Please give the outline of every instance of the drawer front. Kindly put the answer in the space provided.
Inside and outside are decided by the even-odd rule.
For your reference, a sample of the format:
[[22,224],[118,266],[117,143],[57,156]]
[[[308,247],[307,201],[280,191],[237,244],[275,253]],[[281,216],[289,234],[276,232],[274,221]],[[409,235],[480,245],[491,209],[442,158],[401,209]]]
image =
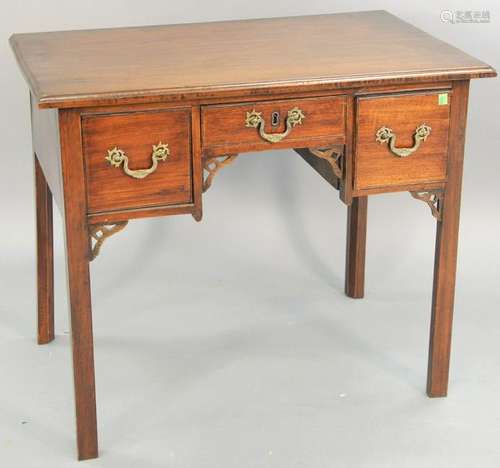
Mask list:
[[191,130],[190,109],[174,109],[99,115],[90,115],[82,117],[83,143],[87,182],[88,202],[88,212],[93,213],[149,207],[185,204],[192,203],[193,198],[192,190]]
[[355,146],[354,169],[354,190],[359,190],[408,185],[442,181],[446,180],[446,171],[448,144],[449,113],[451,94],[444,91],[422,94],[414,94],[378,97],[365,97],[357,99],[357,132]]
[[202,139],[203,151],[206,156],[236,153],[248,151],[268,150],[272,148],[308,147],[318,147],[330,144],[343,144],[345,137],[345,126],[346,98],[343,96],[256,102],[240,104],[204,106],[202,110]]

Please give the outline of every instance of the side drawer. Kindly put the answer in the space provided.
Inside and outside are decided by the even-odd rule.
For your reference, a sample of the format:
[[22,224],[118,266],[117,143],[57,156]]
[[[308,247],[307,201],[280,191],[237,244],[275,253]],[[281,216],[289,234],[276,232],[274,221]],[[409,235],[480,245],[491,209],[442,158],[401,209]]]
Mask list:
[[345,96],[306,98],[219,105],[210,105],[202,107],[202,141],[203,153],[208,156],[263,150],[268,150],[273,148],[318,147],[334,144],[343,144],[345,140],[346,100]]
[[83,146],[87,182],[88,212],[93,213],[161,206],[188,204],[193,202],[191,143],[191,110],[184,109],[167,109],[109,114],[92,114],[82,116]]
[[357,98],[356,110],[357,120],[357,130],[354,157],[354,191],[360,191],[385,187],[394,188],[410,185],[445,181],[447,173],[449,114],[451,95],[450,91],[434,92]]

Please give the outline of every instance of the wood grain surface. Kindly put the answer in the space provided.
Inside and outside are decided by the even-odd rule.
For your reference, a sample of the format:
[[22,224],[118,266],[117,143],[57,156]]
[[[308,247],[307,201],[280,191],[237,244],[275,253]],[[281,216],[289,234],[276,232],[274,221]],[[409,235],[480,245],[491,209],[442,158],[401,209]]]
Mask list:
[[32,91],[42,107],[69,107],[116,103],[123,99],[138,102],[147,100],[174,99],[235,93],[239,95],[252,94],[257,89],[302,91],[340,87],[466,78],[496,75],[491,67],[384,11],[369,11],[355,13],[159,26],[21,34],[14,34],[10,40],[13,50]]

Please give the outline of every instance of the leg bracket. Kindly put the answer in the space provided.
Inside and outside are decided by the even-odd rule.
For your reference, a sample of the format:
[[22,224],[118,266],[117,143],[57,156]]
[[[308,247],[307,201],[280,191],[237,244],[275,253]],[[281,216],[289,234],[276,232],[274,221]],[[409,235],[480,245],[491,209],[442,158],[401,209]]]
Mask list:
[[123,221],[110,224],[98,224],[89,226],[89,232],[91,243],[94,242],[91,246],[90,260],[93,260],[99,255],[102,245],[107,238],[117,233],[125,228],[129,221]]
[[231,155],[226,155],[218,157],[212,158],[205,158],[203,167],[207,175],[203,182],[203,192],[206,192],[210,187],[212,183],[213,179],[218,171],[224,167],[230,164],[235,160],[238,155],[235,154]]
[[322,149],[309,148],[309,152],[318,158],[326,160],[330,165],[334,174],[338,179],[342,179],[342,152],[338,151],[337,148],[320,148]]
[[418,200],[425,202],[429,207],[433,216],[439,221],[443,220],[442,219],[442,209],[441,211],[442,203],[442,191],[411,191],[410,193],[412,197]]

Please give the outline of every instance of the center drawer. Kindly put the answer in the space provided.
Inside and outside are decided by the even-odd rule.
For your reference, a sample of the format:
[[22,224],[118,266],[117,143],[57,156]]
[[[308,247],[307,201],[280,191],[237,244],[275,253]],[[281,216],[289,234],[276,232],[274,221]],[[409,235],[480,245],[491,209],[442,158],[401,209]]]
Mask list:
[[335,144],[343,144],[345,140],[346,102],[345,96],[306,98],[219,105],[210,105],[202,107],[202,139],[203,153],[208,156],[283,148],[320,147]]

